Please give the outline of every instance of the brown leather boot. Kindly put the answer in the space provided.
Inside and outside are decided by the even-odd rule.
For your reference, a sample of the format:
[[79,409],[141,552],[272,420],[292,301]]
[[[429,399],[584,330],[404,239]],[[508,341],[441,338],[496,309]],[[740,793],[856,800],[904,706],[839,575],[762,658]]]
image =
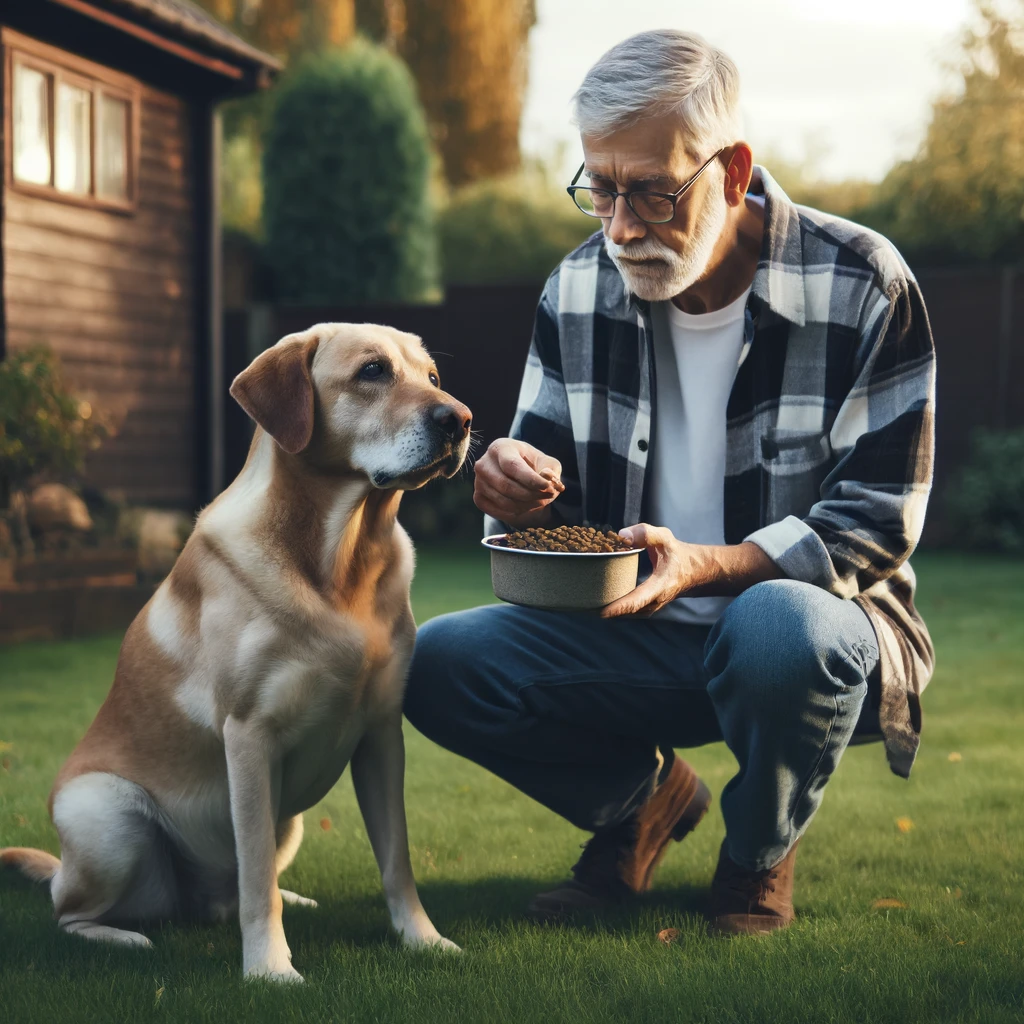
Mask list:
[[797,843],[793,846],[782,860],[773,867],[762,871],[752,871],[735,864],[728,855],[723,841],[717,868],[711,886],[710,932],[722,935],[751,934],[765,934],[788,926],[794,922],[795,916],[792,900]]
[[528,913],[538,921],[562,921],[580,911],[598,911],[623,902],[649,888],[655,870],[671,840],[680,841],[697,826],[707,811],[711,798],[709,790],[685,761],[676,757],[667,777],[658,785],[653,795],[626,821],[597,833],[585,845],[580,859],[571,869],[574,877],[553,890],[536,895],[528,907]]

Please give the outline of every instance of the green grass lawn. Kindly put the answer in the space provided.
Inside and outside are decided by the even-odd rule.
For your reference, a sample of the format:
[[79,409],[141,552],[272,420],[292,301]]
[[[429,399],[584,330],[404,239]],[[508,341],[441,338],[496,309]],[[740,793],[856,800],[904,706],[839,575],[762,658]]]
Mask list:
[[[59,934],[46,892],[7,875],[0,879],[0,1022],[131,1021],[577,1022],[952,1021],[1010,1022],[1024,1020],[1024,562],[919,556],[920,602],[938,645],[938,669],[925,698],[925,739],[910,782],[890,775],[880,746],[853,748],[845,757],[797,860],[797,925],[769,939],[710,939],[700,914],[724,827],[716,806],[695,835],[669,852],[650,897],[639,907],[582,928],[540,928],[524,922],[521,911],[532,893],[564,876],[584,835],[473,765],[442,751],[408,729],[407,799],[413,861],[425,905],[441,931],[465,948],[461,958],[406,954],[391,937],[375,866],[347,777],[306,819],[306,842],[285,878],[289,887],[319,900],[320,909],[285,908],[285,926],[305,986],[278,989],[241,982],[238,923],[202,928],[170,925],[150,930],[156,949],[128,952]],[[116,659],[117,637],[0,649],[0,843],[58,848],[45,808],[51,780],[106,693]],[[413,600],[419,619],[492,599],[482,552],[422,552]],[[734,769],[726,748],[715,744],[688,755],[717,794]],[[666,947],[656,937],[666,927],[679,929],[678,940]]]

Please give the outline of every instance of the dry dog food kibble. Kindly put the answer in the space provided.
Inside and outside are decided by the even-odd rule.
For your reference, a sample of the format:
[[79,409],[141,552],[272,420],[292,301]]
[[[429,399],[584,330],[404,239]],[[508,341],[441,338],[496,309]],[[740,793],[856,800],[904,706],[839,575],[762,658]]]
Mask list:
[[627,550],[631,550],[631,545],[614,531],[601,531],[592,527],[572,526],[562,526],[552,529],[534,528],[508,533],[505,539],[506,546],[518,549],[541,551],[587,553],[603,553]]

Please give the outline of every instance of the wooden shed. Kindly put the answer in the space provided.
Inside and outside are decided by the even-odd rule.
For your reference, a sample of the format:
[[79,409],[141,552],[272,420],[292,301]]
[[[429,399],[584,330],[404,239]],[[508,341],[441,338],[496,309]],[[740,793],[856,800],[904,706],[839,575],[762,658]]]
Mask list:
[[187,0],[4,0],[0,5],[3,117],[0,354],[42,342],[56,351],[75,390],[121,421],[118,434],[88,461],[88,482],[135,502],[193,509],[222,487],[223,416],[226,391],[221,347],[218,102],[263,88],[280,67],[274,59],[243,42]]

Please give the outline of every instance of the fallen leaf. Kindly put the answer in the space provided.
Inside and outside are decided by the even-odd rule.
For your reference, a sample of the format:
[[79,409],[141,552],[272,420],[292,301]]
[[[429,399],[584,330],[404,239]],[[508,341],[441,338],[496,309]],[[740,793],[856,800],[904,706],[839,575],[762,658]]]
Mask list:
[[952,752],[948,754],[947,760],[951,763],[958,763],[962,761],[962,755],[958,752]]
[[326,832],[331,830],[332,825],[331,821],[329,817],[325,817],[320,820],[319,824],[321,829]]
[[873,909],[906,909],[908,905],[899,899],[891,898],[878,898],[871,905]]
[[679,930],[674,928],[668,928],[660,931],[657,936],[658,941],[667,946],[676,941],[679,935]]
[[9,771],[11,763],[10,758],[4,757],[0,762],[0,767],[2,767],[4,771]]
[[961,887],[957,887],[951,890],[949,887],[946,887],[946,892],[951,898],[956,899],[960,899],[963,895]]
[[164,986],[160,986],[155,992],[154,1006],[157,1006],[159,1003],[165,990]]
[[28,823],[27,819],[24,815],[20,814],[15,814],[15,823],[20,827],[25,827]]
[[901,833],[909,833],[914,827],[913,821],[907,817],[901,817],[896,819],[896,826]]

